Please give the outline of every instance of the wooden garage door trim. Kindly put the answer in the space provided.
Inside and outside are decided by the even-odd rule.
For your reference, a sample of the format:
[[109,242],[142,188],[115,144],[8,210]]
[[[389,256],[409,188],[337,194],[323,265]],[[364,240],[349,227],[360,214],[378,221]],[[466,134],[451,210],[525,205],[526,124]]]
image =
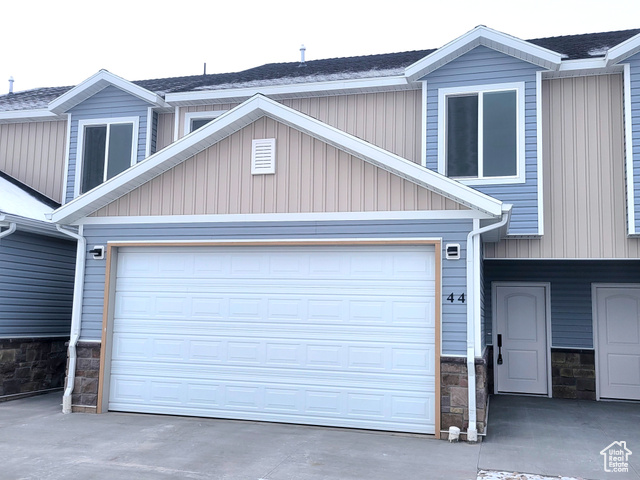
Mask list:
[[348,245],[352,246],[363,245],[414,245],[435,246],[435,331],[435,437],[439,439],[441,402],[440,383],[441,326],[441,247],[442,243],[441,239],[425,238],[418,239],[388,239],[366,240],[348,240],[340,239],[310,240],[246,241],[121,241],[108,242],[106,256],[105,284],[100,361],[97,407],[97,414],[107,410],[105,406],[104,384],[106,375],[107,352],[110,348],[113,323],[113,308],[115,300],[115,294],[116,264],[118,248],[123,247],[173,247],[200,246],[207,247],[218,246],[222,247],[229,246],[321,246]]

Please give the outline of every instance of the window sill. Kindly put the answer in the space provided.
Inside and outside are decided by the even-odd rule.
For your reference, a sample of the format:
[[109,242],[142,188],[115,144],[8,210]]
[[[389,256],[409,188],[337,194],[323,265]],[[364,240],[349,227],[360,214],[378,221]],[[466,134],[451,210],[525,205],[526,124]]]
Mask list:
[[525,184],[525,178],[519,176],[517,177],[497,177],[475,178],[449,177],[465,185],[471,186],[480,185],[497,185],[520,184]]

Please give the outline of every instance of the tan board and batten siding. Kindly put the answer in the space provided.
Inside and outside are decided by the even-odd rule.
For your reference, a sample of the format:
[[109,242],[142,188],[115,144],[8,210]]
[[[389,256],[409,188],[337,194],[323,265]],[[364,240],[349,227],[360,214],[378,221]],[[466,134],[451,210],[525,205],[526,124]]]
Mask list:
[[[408,90],[407,91],[331,96],[280,100],[280,103],[377,146],[416,163],[420,163],[422,122],[421,113],[421,90]],[[185,113],[232,109],[238,104],[217,105],[180,108],[178,137],[184,136]],[[159,148],[167,145],[159,143]]]
[[37,122],[0,124],[0,170],[22,182],[48,197],[58,202],[62,201],[62,192],[65,164],[67,125],[67,121],[45,121]]
[[582,258],[637,258],[640,254],[640,238],[627,238],[626,213],[623,102],[623,80],[620,74],[545,80],[542,86],[543,118],[544,236],[538,239],[508,239],[495,244],[485,244],[485,258]]
[[[223,214],[390,211],[435,210],[457,210],[466,208],[455,202],[385,171],[310,136],[267,117],[264,117],[244,128],[97,211],[92,216]],[[251,175],[251,140],[261,138],[276,138],[276,173],[272,175]]]

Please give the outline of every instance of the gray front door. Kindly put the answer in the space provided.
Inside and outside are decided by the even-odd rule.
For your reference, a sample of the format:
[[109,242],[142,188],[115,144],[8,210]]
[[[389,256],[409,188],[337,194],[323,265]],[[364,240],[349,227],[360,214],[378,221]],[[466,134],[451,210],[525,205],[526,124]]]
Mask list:
[[496,391],[504,393],[548,394],[546,324],[546,287],[539,285],[514,285],[502,284],[494,286],[495,315],[494,350],[494,360]]

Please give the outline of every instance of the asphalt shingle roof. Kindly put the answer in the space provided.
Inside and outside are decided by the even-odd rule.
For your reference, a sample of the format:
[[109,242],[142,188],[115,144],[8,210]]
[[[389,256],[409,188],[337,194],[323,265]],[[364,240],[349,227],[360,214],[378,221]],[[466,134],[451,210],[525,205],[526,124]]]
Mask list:
[[[133,83],[163,96],[168,93],[243,87],[244,86],[308,82],[354,78],[397,75],[406,67],[435,51],[433,49],[363,56],[334,58],[309,61],[301,67],[299,62],[273,63],[263,65],[239,72],[189,76],[134,81]],[[606,50],[640,33],[640,29],[620,31],[551,37],[528,40],[532,43],[559,53],[567,60],[602,57]],[[0,96],[0,111],[14,111],[46,108],[48,103],[74,87],[51,87],[34,89]]]

